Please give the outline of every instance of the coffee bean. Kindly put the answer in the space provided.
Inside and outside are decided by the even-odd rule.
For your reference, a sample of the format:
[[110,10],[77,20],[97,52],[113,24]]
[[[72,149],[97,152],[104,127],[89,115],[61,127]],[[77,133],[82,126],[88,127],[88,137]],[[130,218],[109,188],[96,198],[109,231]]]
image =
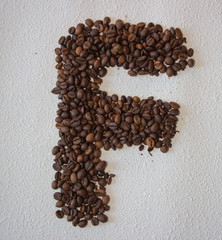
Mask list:
[[61,149],[57,146],[55,146],[54,148],[53,146],[52,153],[54,155],[56,155],[60,150]]
[[118,29],[122,29],[124,26],[124,24],[122,20],[117,20],[115,24],[117,28]]
[[147,144],[149,148],[154,148],[155,143],[153,139],[150,137],[149,136],[146,140],[146,144]]
[[192,58],[194,51],[191,47],[189,50],[188,48],[187,54],[190,58],[191,56]]
[[94,134],[93,133],[89,133],[86,137],[86,141],[89,142],[93,142],[94,138]]
[[162,69],[163,65],[161,61],[156,61],[154,64],[154,68],[158,70]]
[[98,214],[98,216],[97,217],[100,222],[104,223],[108,221],[108,217],[104,214]]
[[172,65],[174,62],[173,58],[171,57],[166,57],[165,59],[165,63],[168,65]]
[[90,27],[92,27],[94,23],[93,22],[91,19],[86,19],[85,22],[86,25]]
[[54,199],[57,200],[61,200],[62,198],[62,194],[58,192],[54,193]]
[[193,67],[195,63],[196,62],[192,59],[189,59],[188,61],[188,65],[189,67]]
[[102,200],[103,204],[107,205],[109,203],[110,199],[109,195],[104,195],[106,196],[103,196]]
[[84,178],[83,177],[85,176],[85,169],[80,169],[77,174],[77,178],[80,180]]
[[64,206],[65,203],[61,200],[59,201],[57,201],[56,206],[56,207],[60,207]]
[[56,216],[61,219],[62,218],[64,217],[64,213],[60,210],[57,210],[56,212]]
[[170,102],[170,106],[173,108],[178,109],[180,108],[180,105],[178,103],[174,102]]
[[174,74],[174,72],[172,68],[170,67],[168,67],[166,71],[166,72],[168,76],[168,77],[172,77]]
[[77,176],[75,172],[74,172],[70,175],[70,179],[72,183],[76,183],[77,181]]
[[76,194],[77,192],[77,195],[82,196],[82,197],[86,195],[86,190],[84,189],[79,189],[81,190],[77,190]]
[[97,226],[99,224],[99,220],[97,218],[93,217],[92,216],[91,222],[93,226]]
[[183,35],[180,29],[178,28],[176,28],[175,31],[176,37],[180,39],[181,37],[182,39]]
[[62,187],[64,189],[62,190],[68,191],[70,188],[70,184],[66,182],[65,182]]
[[159,128],[159,124],[156,122],[151,126],[150,130],[153,132],[157,132]]
[[72,222],[73,226],[77,226],[79,222],[79,218],[77,217],[75,217]]
[[133,136],[132,140],[134,145],[140,145],[142,141],[142,140],[140,135],[137,135]]
[[95,170],[98,171],[102,171],[106,168],[106,164],[107,165],[105,161],[101,161],[96,165]]
[[57,181],[53,181],[51,185],[53,189],[57,189],[58,187],[58,182]]
[[118,126],[115,122],[112,122],[109,124],[109,128],[113,130],[115,130]]
[[161,152],[165,153],[168,152],[169,148],[165,145],[162,145],[160,148]]
[[69,209],[67,206],[63,206],[62,209],[62,210],[65,215],[69,215],[70,210]]
[[87,220],[82,220],[80,221],[79,221],[78,225],[81,229],[82,228],[86,227],[87,223],[88,223]]

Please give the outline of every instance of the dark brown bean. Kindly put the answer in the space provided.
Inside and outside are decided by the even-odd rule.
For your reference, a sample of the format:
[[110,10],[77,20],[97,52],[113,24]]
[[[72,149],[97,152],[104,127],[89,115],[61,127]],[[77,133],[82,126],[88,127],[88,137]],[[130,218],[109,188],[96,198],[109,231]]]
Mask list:
[[99,224],[99,220],[97,218],[93,217],[91,220],[91,222],[93,226],[97,226]]
[[79,170],[77,174],[77,178],[80,180],[84,178],[85,174],[85,169],[80,169],[82,170]]
[[155,143],[153,139],[150,137],[149,136],[146,140],[146,144],[147,144],[149,148],[154,148]]
[[193,67],[195,63],[194,59],[189,59],[188,61],[188,65],[189,67]]
[[81,229],[82,228],[86,227],[88,222],[86,221],[88,220],[82,220],[80,221],[79,221],[78,225]]
[[165,153],[168,152],[169,149],[168,146],[164,145],[163,144],[160,148],[161,152]]
[[98,216],[97,217],[100,222],[104,223],[108,221],[108,217],[104,214],[98,214]]
[[63,219],[64,215],[63,211],[59,210],[56,211],[56,216],[61,219],[62,217]]
[[106,161],[101,161],[96,165],[95,170],[98,171],[103,171],[106,167],[107,163],[106,165]]
[[110,199],[109,195],[105,195],[104,197],[103,195],[102,202],[103,204],[107,205],[109,203]]

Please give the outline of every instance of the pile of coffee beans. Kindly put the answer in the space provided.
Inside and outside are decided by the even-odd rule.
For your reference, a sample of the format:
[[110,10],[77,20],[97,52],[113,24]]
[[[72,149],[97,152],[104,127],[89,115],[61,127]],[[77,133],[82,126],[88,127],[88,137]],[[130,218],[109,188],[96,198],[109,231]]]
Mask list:
[[175,102],[165,102],[160,99],[156,101],[152,96],[142,100],[138,97],[110,95],[100,89],[100,85],[107,72],[107,68],[117,66],[129,70],[128,74],[132,76],[149,74],[157,76],[165,72],[169,77],[177,75],[177,71],[184,70],[187,66],[194,67],[194,59],[186,60],[193,55],[193,49],[188,49],[182,44],[187,41],[183,36],[181,30],[172,28],[164,30],[161,25],[151,23],[147,25],[143,23],[134,24],[124,23],[121,19],[111,25],[109,16],[103,19],[94,22],[90,19],[85,20],[85,24],[80,23],[75,27],[70,27],[68,36],[62,36],[59,40],[60,47],[55,49],[58,74],[56,86],[51,92],[58,95],[61,101],[58,105],[56,126],[59,130],[60,139],[57,146],[52,149],[52,153],[55,157],[53,167],[56,171],[55,179],[52,183],[52,189],[61,189],[53,195],[56,201],[56,207],[61,208],[55,213],[58,218],[66,217],[74,226],[85,227],[90,220],[93,226],[107,222],[108,218],[104,213],[110,209],[109,203],[110,199],[106,192],[106,186],[110,184],[114,175],[105,171],[108,162],[101,159],[101,148],[107,151],[111,149],[115,150],[123,148],[124,144],[128,146],[137,145],[142,152],[146,144],[150,153],[154,148],[160,148],[161,152],[166,153],[171,147],[171,139],[175,136],[179,112],[179,104]]

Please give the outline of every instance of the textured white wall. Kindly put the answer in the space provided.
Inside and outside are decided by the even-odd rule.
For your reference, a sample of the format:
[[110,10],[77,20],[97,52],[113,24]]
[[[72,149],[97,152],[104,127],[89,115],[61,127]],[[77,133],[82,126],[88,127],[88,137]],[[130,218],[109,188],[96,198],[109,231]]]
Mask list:
[[[221,92],[222,56],[222,0],[185,0],[181,1],[159,0],[154,1],[136,0],[123,1],[113,0],[85,0],[79,1],[51,0],[43,1],[25,0],[21,1],[11,0],[1,0],[0,13],[0,59],[0,94],[1,98],[0,131],[0,235],[2,240],[27,239],[32,240],[77,239],[148,240],[152,239],[161,240],[222,240],[222,174],[221,132],[222,126],[221,114],[222,110]],[[195,49],[196,67],[180,73],[177,77],[169,79],[164,74],[157,78],[148,76],[130,78],[123,69],[111,69],[101,88],[111,93],[138,95],[142,97],[153,96],[169,101],[178,101],[182,107],[178,128],[180,132],[173,141],[173,149],[164,155],[156,149],[152,158],[144,151],[142,156],[137,147],[125,148],[116,152],[110,151],[103,154],[103,158],[109,162],[108,169],[117,175],[112,184],[107,190],[111,196],[111,210],[108,214],[110,222],[96,227],[88,226],[84,229],[75,228],[64,219],[60,220],[55,217],[54,213],[56,209],[51,184],[54,174],[52,167],[51,147],[58,141],[58,133],[54,125],[58,99],[50,93],[55,84],[56,78],[54,49],[60,36],[66,34],[69,27],[83,21],[87,18],[100,19],[106,15],[111,16],[114,22],[118,17],[133,23],[142,21],[159,23],[166,27],[180,27],[187,38],[188,46]]]

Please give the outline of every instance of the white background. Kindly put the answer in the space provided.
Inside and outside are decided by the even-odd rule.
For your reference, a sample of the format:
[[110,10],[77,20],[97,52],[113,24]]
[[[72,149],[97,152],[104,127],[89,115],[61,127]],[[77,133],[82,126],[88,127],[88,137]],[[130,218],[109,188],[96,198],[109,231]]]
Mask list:
[[[222,65],[222,2],[218,0],[149,1],[137,0],[123,1],[99,0],[66,1],[62,0],[33,1],[1,0],[0,13],[0,71],[0,162],[0,238],[4,240],[15,239],[44,240],[65,239],[78,239],[147,240],[153,239],[160,240],[222,240],[222,177],[221,173],[222,167],[221,139],[222,119],[221,83]],[[102,158],[108,161],[108,170],[116,175],[112,185],[106,189],[111,196],[111,209],[108,213],[110,221],[97,227],[89,225],[84,229],[75,228],[64,219],[60,220],[55,217],[55,202],[51,185],[54,174],[52,167],[53,160],[51,149],[58,141],[58,132],[54,125],[58,100],[50,91],[55,85],[56,77],[54,48],[58,46],[57,41],[61,35],[67,35],[68,28],[90,17],[95,20],[102,19],[106,15],[111,16],[113,21],[119,18],[134,23],[144,21],[162,24],[164,28],[180,27],[187,38],[187,47],[194,47],[196,64],[194,69],[189,68],[170,79],[165,74],[158,77],[144,76],[132,78],[122,69],[110,69],[101,88],[112,94],[138,95],[142,98],[153,95],[156,99],[161,98],[167,101],[176,101],[182,105],[178,128],[179,132],[173,140],[173,148],[165,155],[158,150],[154,150],[151,158],[145,150],[142,156],[137,147],[127,148],[114,152],[110,151],[103,154]]]

